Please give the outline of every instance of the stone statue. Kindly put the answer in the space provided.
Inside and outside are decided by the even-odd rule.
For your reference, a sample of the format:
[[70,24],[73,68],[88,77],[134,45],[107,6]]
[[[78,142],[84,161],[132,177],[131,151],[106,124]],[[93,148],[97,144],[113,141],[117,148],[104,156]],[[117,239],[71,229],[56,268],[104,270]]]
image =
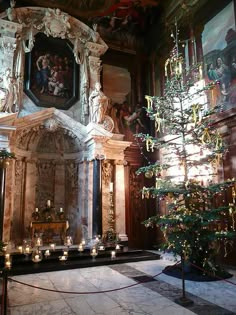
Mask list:
[[7,16],[10,21],[15,21],[17,18],[16,10],[15,9],[16,1],[14,0],[10,0],[10,8],[7,9]]
[[97,83],[96,81],[94,90],[91,93],[89,97],[89,104],[90,118],[90,122],[101,124],[103,123],[109,102],[109,98],[101,91],[101,85],[98,81]]
[[3,79],[3,83],[6,93],[6,97],[4,107],[4,111],[7,112],[11,113],[13,112],[13,108],[14,104],[15,106],[19,105],[17,103],[19,95],[19,92],[17,80],[14,76],[11,75],[11,70],[8,68],[7,68]]

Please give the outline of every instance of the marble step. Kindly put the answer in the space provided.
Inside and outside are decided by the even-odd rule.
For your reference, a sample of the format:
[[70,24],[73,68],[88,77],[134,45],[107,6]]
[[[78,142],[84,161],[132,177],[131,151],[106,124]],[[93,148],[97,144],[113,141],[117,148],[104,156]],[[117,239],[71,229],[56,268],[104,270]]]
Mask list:
[[[58,251],[52,252],[50,256],[46,258],[44,257],[42,261],[35,263],[31,260],[31,255],[26,256],[22,254],[18,254],[12,255],[12,267],[9,271],[9,275],[17,275],[35,273],[64,270],[70,269],[91,267],[123,263],[139,261],[150,260],[156,260],[160,258],[159,254],[154,253],[149,251],[141,250],[129,250],[125,252],[116,252],[116,257],[111,259],[111,251],[107,250],[99,253],[95,258],[91,257],[90,251],[85,251],[82,253],[78,252],[78,250],[71,250],[69,251],[67,260],[63,261],[59,261],[59,257],[63,255],[63,250],[56,250]],[[0,265],[2,269],[4,266],[4,257],[0,257]]]

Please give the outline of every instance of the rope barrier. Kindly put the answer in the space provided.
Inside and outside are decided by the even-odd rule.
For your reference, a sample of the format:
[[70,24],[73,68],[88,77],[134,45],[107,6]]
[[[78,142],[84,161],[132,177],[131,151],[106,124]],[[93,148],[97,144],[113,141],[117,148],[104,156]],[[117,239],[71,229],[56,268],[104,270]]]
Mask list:
[[[46,291],[58,293],[71,294],[81,295],[92,294],[101,294],[113,292],[122,290],[136,286],[146,282],[150,282],[150,278],[146,280],[140,281],[136,283],[128,285],[118,288],[106,290],[96,291],[85,292],[81,292],[67,291],[50,289],[41,287],[26,283],[23,282],[12,278],[8,278],[8,280],[23,285],[33,288]],[[191,263],[191,265],[215,278],[233,285],[236,285],[236,283],[233,282],[215,275],[198,266],[193,263]],[[168,266],[164,270],[170,269],[176,266],[180,261],[177,261],[174,265]],[[153,279],[159,276],[164,272],[162,271],[157,274],[151,277]]]
[[231,281],[218,276],[210,272],[209,272],[206,270],[198,266],[193,263],[190,262],[191,265],[207,274],[212,277],[218,279],[222,281],[224,281],[233,285],[236,285],[236,283],[235,283]]
[[[140,281],[136,283],[128,285],[118,288],[106,290],[98,291],[82,292],[66,291],[49,289],[40,287],[22,282],[18,280],[10,278],[7,279],[10,280],[16,283],[30,287],[41,290],[52,292],[68,294],[84,295],[89,294],[94,294],[107,293],[121,290],[133,287],[149,281],[151,280],[149,279],[143,281]],[[181,261],[177,261],[175,264],[167,267],[165,268],[168,269],[173,268],[174,266],[180,262]],[[154,278],[162,274],[164,272],[162,271],[157,274],[151,277],[152,278]]]

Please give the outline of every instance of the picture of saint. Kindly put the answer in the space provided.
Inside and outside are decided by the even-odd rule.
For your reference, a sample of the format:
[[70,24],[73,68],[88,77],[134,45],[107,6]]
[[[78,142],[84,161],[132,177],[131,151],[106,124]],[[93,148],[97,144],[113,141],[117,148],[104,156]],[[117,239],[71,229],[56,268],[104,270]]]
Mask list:
[[30,56],[30,60],[29,64],[26,68],[29,72],[25,75],[29,77],[30,85],[29,90],[31,91],[26,90],[26,95],[28,91],[29,96],[37,105],[47,107],[55,107],[59,109],[66,109],[67,104],[71,103],[71,99],[75,97],[75,88],[79,85],[76,85],[76,81],[78,69],[74,58],[73,51],[69,44],[66,40],[52,38],[40,33],[36,35],[35,44]]

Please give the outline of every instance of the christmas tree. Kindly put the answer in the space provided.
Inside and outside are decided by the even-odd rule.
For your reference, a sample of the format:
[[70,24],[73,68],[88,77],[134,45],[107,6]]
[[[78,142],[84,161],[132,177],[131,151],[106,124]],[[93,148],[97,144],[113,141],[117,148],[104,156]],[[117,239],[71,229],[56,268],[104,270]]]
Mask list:
[[163,250],[169,250],[196,265],[215,273],[217,269],[214,257],[222,243],[226,256],[230,248],[230,244],[235,236],[235,217],[236,213],[235,200],[235,179],[228,179],[224,182],[218,183],[217,169],[221,165],[223,156],[227,149],[214,121],[219,111],[219,107],[211,108],[207,98],[207,92],[216,88],[221,83],[214,81],[206,86],[202,77],[202,64],[196,64],[186,70],[183,58],[179,52],[178,27],[172,35],[175,44],[170,56],[165,65],[166,86],[162,96],[146,96],[147,104],[146,112],[148,117],[154,122],[156,131],[154,136],[141,133],[136,135],[138,143],[143,142],[147,157],[149,152],[159,153],[160,159],[153,164],[147,158],[148,164],[137,171],[138,175],[142,173],[148,178],[155,178],[155,184],[151,187],[142,187],[142,198],[157,198],[162,213],[149,218],[143,223],[147,226],[157,226],[163,231],[164,237]]

